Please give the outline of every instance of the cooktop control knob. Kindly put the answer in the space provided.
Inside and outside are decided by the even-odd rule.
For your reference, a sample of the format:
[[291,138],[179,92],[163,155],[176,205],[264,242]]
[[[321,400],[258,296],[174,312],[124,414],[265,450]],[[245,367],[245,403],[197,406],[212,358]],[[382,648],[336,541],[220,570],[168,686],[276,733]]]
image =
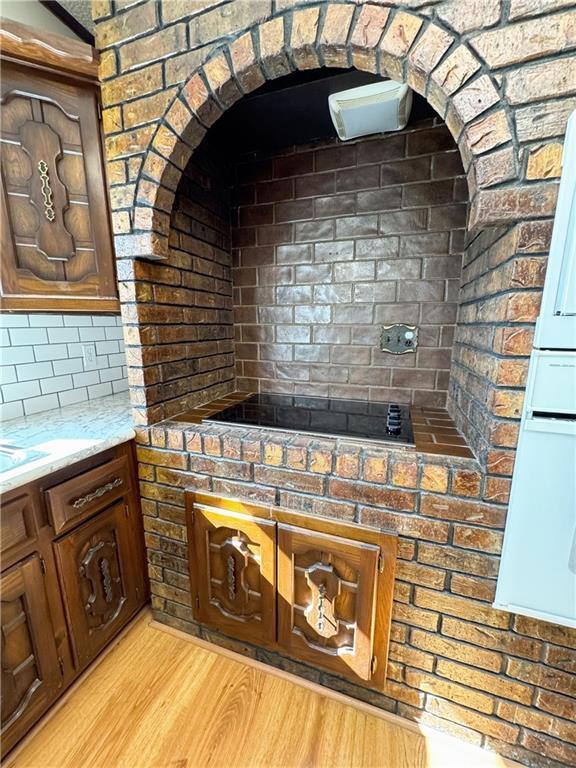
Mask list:
[[387,417],[386,432],[391,435],[400,435],[401,431],[401,416],[400,407],[395,404],[389,404],[387,411]]

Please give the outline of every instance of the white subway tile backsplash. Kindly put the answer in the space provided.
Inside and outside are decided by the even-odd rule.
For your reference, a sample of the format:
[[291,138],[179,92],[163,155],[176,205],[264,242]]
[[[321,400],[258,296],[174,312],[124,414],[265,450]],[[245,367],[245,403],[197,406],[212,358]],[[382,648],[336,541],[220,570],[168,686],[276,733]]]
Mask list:
[[23,382],[19,382],[11,384],[2,385],[2,395],[5,402],[20,400],[37,396],[41,394],[40,385],[39,380],[32,380],[34,381]]
[[114,327],[107,327],[103,330],[105,330],[105,335],[106,339],[111,340],[123,340],[123,328],[116,326]]
[[18,328],[9,330],[9,341],[3,341],[2,346],[13,346],[36,345],[46,344],[48,341],[47,331],[43,328]]
[[52,344],[50,345],[40,345],[34,347],[34,355],[37,361],[41,361],[63,359],[69,357],[67,348],[65,344]]
[[54,361],[52,365],[55,375],[59,375],[77,373],[82,372],[84,369],[82,358],[72,358],[70,359]]
[[98,315],[100,316],[93,316],[93,326],[113,326],[119,324],[120,316]]
[[96,343],[96,351],[97,355],[108,354],[114,354],[119,352],[119,341],[100,341]]
[[18,418],[24,415],[24,413],[22,401],[15,401],[10,403],[0,405],[0,421],[7,421],[11,419]]
[[[95,341],[104,340],[106,339],[106,329],[102,327],[89,327],[85,328],[79,328],[79,337],[81,342]],[[111,328],[110,330],[115,330]]]
[[111,382],[107,382],[91,386],[88,387],[88,391],[89,399],[95,399],[113,394]]
[[23,400],[24,410],[25,414],[29,415],[40,412],[53,409],[59,407],[59,402],[56,394],[50,394],[39,397]]
[[0,350],[1,363],[4,365],[25,363],[34,362],[34,347],[7,347]]
[[62,407],[80,402],[87,401],[88,399],[88,392],[86,388],[82,387],[80,388],[67,390],[58,394],[60,405]]
[[51,362],[35,362],[37,363],[23,364],[18,366],[17,371],[17,376],[19,381],[27,381],[37,379],[39,380],[44,378],[53,376],[53,368]]
[[63,315],[62,317],[64,326],[71,327],[77,327],[92,326],[92,316],[80,315]]
[[122,347],[122,352],[118,354],[110,355],[108,357],[110,366],[120,366],[126,364],[126,359],[125,354]]
[[100,378],[101,382],[111,381],[116,380],[124,378],[123,377],[122,367],[117,367],[113,368],[109,368],[100,371]]
[[16,374],[16,370],[15,366],[11,365],[5,366],[0,366],[0,384],[9,384],[15,382],[17,379]]
[[[0,418],[7,420],[75,403],[82,402],[127,390],[127,373],[121,316],[99,315],[69,315],[40,313],[36,314],[0,314]],[[83,347],[92,346],[96,353],[95,367],[87,371],[84,367]]]
[[69,358],[74,357],[83,357],[84,349],[84,344],[82,343],[67,344],[67,354]]
[[45,394],[55,393],[71,389],[73,388],[72,376],[68,375],[64,375],[62,376],[58,376],[45,379],[40,382],[42,393]]
[[58,344],[60,343],[79,342],[79,333],[77,328],[54,328],[52,329],[48,329],[48,334],[49,342]]
[[56,314],[37,314],[32,315],[28,315],[29,323],[29,327],[39,327],[44,328],[59,327],[63,327],[63,316]]
[[98,371],[92,370],[81,373],[73,375],[73,384],[74,388],[87,386],[96,384],[100,382]]
[[29,327],[29,315],[13,314],[0,314],[0,328],[10,328]]

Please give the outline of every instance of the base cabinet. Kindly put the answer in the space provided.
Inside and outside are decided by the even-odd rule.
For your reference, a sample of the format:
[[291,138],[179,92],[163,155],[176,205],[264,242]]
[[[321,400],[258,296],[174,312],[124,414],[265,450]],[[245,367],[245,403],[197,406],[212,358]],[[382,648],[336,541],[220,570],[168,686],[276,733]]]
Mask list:
[[3,750],[10,749],[22,733],[30,727],[55,698],[61,685],[63,672],[59,664],[58,654],[49,614],[47,596],[44,583],[41,559],[37,554],[3,573],[0,579],[0,588],[2,599],[1,629],[2,655],[1,684],[2,688],[1,717]]
[[189,494],[187,499],[191,573],[195,619],[230,636],[272,649],[360,684],[381,690],[385,682],[397,542],[396,535],[360,526],[302,514],[279,508],[247,503],[206,494]]
[[58,570],[63,591],[64,602],[70,625],[77,656],[82,665],[94,658],[135,612],[141,603],[144,595],[144,569],[137,568],[133,557],[127,508],[123,502],[117,502],[92,520],[70,533],[54,544]]
[[275,602],[275,587],[276,527],[273,522],[232,512],[225,513],[204,509],[195,516],[193,538],[195,549],[194,561],[198,575],[197,615],[201,622],[219,627],[224,631],[240,639],[256,643],[263,641],[267,643],[274,642],[276,629]]
[[365,681],[370,681],[372,676],[375,608],[377,572],[380,549],[374,545],[326,535],[280,524],[278,534],[279,565],[278,572],[279,613],[278,630],[278,644],[291,655],[313,664],[318,663],[333,672],[346,677],[352,674]]
[[1,725],[2,729],[2,757],[23,737],[39,718],[133,616],[148,598],[144,556],[143,537],[132,443],[128,443],[6,494],[1,498],[0,539],[3,569],[0,576],[2,681]]

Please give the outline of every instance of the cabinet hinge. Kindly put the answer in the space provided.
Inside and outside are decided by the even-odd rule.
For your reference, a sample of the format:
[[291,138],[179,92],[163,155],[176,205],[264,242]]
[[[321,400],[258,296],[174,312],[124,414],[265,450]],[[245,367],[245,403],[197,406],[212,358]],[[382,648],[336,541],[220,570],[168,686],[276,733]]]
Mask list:
[[378,555],[378,561],[377,565],[379,573],[383,573],[384,571],[384,558],[381,552]]
[[45,561],[43,557],[40,557],[40,564],[41,570],[43,575],[45,575],[47,571]]
[[96,98],[96,103],[98,120],[101,121],[102,119],[102,106],[100,101],[99,98]]
[[370,670],[372,675],[374,675],[376,671],[377,667],[377,661],[378,661],[376,656],[372,657]]
[[61,657],[58,657],[58,663],[60,671],[61,677],[64,677],[64,672],[65,668],[64,661]]
[[200,601],[198,596],[196,596],[195,601],[195,605],[196,609],[199,609],[200,605]]

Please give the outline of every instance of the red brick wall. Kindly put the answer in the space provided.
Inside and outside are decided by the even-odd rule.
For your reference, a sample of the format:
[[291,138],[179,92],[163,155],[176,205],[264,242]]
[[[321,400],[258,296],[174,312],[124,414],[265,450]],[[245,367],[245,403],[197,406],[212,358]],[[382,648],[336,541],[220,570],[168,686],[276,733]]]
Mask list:
[[[418,454],[414,450],[383,446],[364,448],[343,439],[325,439],[214,425],[195,426],[171,421],[139,431],[138,457],[153,609],[158,619],[349,694],[535,767],[555,768],[576,762],[575,691],[576,631],[492,609],[510,479],[498,474],[485,475],[475,460]],[[219,635],[193,622],[188,571],[184,501],[186,487],[288,507],[311,514],[356,521],[399,533],[399,547],[387,687],[381,695],[316,669]]]
[[[197,326],[198,308],[156,301],[155,285],[184,289],[191,261],[207,244],[191,236],[185,252],[169,245],[172,209],[181,173],[208,128],[230,104],[266,81],[294,70],[320,66],[355,67],[407,81],[436,108],[458,145],[469,185],[471,242],[464,256],[463,283],[454,349],[448,408],[470,440],[481,462],[477,465],[383,449],[378,470],[366,456],[343,458],[332,445],[328,461],[311,448],[295,444],[265,448],[252,435],[206,433],[204,442],[178,428],[142,427],[141,479],[155,611],[164,621],[183,622],[192,631],[211,634],[190,624],[183,508],[184,486],[275,497],[277,487],[287,502],[304,505],[311,513],[355,515],[384,521],[402,535],[389,687],[385,696],[350,692],[530,764],[549,768],[576,763],[574,725],[574,631],[492,610],[490,604],[512,470],[524,380],[554,209],[566,120],[575,105],[574,3],[566,0],[451,0],[383,3],[288,0],[119,1],[95,0],[96,36],[100,49],[104,127],[131,394],[136,424],[151,425],[198,401],[200,395],[162,384],[162,361],[180,353],[173,340]],[[230,385],[222,381],[205,394],[208,400]],[[346,688],[346,683],[323,675],[320,682]]]
[[[237,384],[242,389],[401,402],[445,407],[460,280],[467,197],[467,188],[459,152],[446,126],[427,121],[419,126],[381,138],[368,138],[345,144],[329,141],[241,160],[237,166],[237,208],[234,215],[233,241]],[[380,327],[397,321],[419,326],[418,353],[398,357],[379,351]]]
[[185,327],[179,326],[179,339],[182,346],[183,363],[176,366],[175,375],[186,378],[188,390],[197,393],[197,401],[205,399],[210,388],[219,385],[219,393],[235,389],[233,342],[232,283],[230,248],[230,183],[226,169],[211,152],[204,148],[196,154],[182,175],[172,211],[170,237],[175,256],[186,262],[186,271],[181,274],[183,289],[167,287],[161,297],[156,295],[156,300],[171,306],[182,305],[185,309],[187,320]]

